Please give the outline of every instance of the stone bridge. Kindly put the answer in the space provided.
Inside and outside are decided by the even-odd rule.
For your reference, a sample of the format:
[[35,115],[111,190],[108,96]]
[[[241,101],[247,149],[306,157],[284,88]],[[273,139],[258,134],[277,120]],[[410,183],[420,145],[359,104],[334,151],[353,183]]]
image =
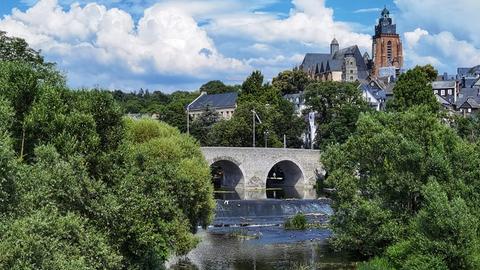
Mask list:
[[225,188],[246,190],[251,189],[263,189],[277,187],[304,189],[312,189],[316,183],[317,177],[323,175],[323,167],[320,161],[320,151],[316,150],[272,148],[243,148],[221,147],[203,147],[202,151],[210,166],[221,169],[221,186]]

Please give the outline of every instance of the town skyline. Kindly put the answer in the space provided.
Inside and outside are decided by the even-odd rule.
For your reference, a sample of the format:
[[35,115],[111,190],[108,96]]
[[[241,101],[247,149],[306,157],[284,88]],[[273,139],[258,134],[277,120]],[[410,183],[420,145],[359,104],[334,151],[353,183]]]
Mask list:
[[[41,50],[47,61],[57,62],[59,69],[67,73],[70,87],[98,87],[112,89],[137,90],[141,88],[170,92],[176,90],[195,90],[206,81],[218,79],[228,84],[241,83],[252,70],[260,69],[268,81],[282,71],[300,65],[305,54],[311,52],[327,52],[332,38],[338,39],[341,48],[357,44],[362,53],[367,52],[371,55],[371,38],[381,10],[386,6],[390,9],[404,45],[405,69],[418,65],[432,64],[441,72],[455,74],[456,68],[473,66],[480,61],[480,41],[474,34],[474,26],[468,23],[473,17],[468,15],[479,4],[469,0],[462,2],[462,11],[466,16],[459,16],[453,4],[427,0],[422,6],[410,0],[384,1],[362,1],[358,4],[347,1],[300,0],[292,1],[194,1],[187,5],[185,1],[105,1],[40,0],[36,1],[12,1],[0,8],[0,29],[12,36],[24,37],[34,49]],[[445,13],[458,19],[445,24]],[[435,6],[435,13],[424,10]]]

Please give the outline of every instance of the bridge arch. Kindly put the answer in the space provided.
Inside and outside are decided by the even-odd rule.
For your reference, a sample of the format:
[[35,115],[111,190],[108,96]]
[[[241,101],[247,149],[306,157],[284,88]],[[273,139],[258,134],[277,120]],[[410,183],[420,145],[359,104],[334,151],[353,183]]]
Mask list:
[[288,187],[303,187],[305,184],[305,173],[299,163],[293,160],[289,159],[279,159],[274,162],[271,166],[264,179],[266,180],[266,188],[273,188],[280,187],[284,188]]
[[210,162],[210,167],[212,171],[212,175],[215,187],[216,188],[228,189],[231,190],[239,188],[243,188],[245,181],[245,174],[238,161],[230,157],[218,157]]

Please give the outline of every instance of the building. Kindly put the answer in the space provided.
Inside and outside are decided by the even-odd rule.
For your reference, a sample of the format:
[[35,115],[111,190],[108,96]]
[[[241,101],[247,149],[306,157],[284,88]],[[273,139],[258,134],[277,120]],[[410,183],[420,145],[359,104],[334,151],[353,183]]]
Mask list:
[[386,102],[387,98],[387,93],[384,85],[380,81],[376,80],[371,80],[360,83],[359,88],[362,92],[362,96],[372,109],[377,111],[381,111],[385,109]]
[[221,119],[229,120],[233,115],[237,107],[237,103],[238,93],[235,92],[219,94],[214,94],[210,95],[204,92],[202,92],[199,97],[187,106],[187,114],[194,119],[198,117],[204,113],[207,109],[215,110],[219,115]]
[[432,87],[434,94],[438,95],[438,96],[452,104],[455,104],[457,101],[457,96],[459,93],[459,85],[456,80],[451,80],[453,81],[436,81],[432,82]]
[[304,109],[308,108],[307,107],[305,104],[305,100],[304,93],[302,92],[294,94],[287,94],[283,96],[284,99],[288,101],[294,105],[295,113],[299,116],[301,116]]
[[364,58],[364,56],[368,58],[368,54],[362,55],[357,45],[341,49],[337,40],[334,38],[330,45],[330,53],[307,53],[305,56],[300,68],[308,74],[309,74],[310,78],[320,81],[354,82],[360,79],[366,79],[369,75],[368,62],[369,60]]
[[480,77],[480,65],[476,65],[478,66],[470,67],[461,67],[457,69],[457,80],[460,80],[464,78],[467,79],[475,79]]
[[385,7],[382,12],[378,23],[375,27],[375,34],[373,37],[372,51],[373,65],[372,75],[376,77],[380,75],[380,71],[383,69],[395,68],[398,75],[403,66],[403,49],[401,40],[399,35],[396,31],[396,24],[393,24],[392,17],[391,19],[389,10]]
[[470,115],[470,114],[478,112],[480,108],[480,89],[476,88],[462,88],[459,93],[456,104],[455,105],[455,109],[465,116],[466,115]]

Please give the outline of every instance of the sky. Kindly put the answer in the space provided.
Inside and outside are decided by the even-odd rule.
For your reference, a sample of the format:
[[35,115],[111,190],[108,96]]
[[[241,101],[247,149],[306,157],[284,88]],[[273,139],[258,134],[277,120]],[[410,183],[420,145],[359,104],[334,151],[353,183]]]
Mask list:
[[67,75],[69,85],[74,88],[95,87],[133,91],[141,88],[169,92],[177,90],[194,90],[210,80],[221,80],[228,84],[239,84],[254,70],[260,70],[268,81],[280,72],[300,65],[307,52],[328,52],[331,40],[335,37],[342,47],[358,45],[362,52],[371,53],[371,37],[380,13],[384,6],[390,10],[404,45],[405,68],[431,63],[442,73],[455,74],[457,67],[469,67],[480,64],[480,32],[476,18],[480,5],[478,0],[241,0],[0,0],[0,29],[9,35],[24,38],[35,50],[41,50],[47,61],[56,62],[59,69]]

